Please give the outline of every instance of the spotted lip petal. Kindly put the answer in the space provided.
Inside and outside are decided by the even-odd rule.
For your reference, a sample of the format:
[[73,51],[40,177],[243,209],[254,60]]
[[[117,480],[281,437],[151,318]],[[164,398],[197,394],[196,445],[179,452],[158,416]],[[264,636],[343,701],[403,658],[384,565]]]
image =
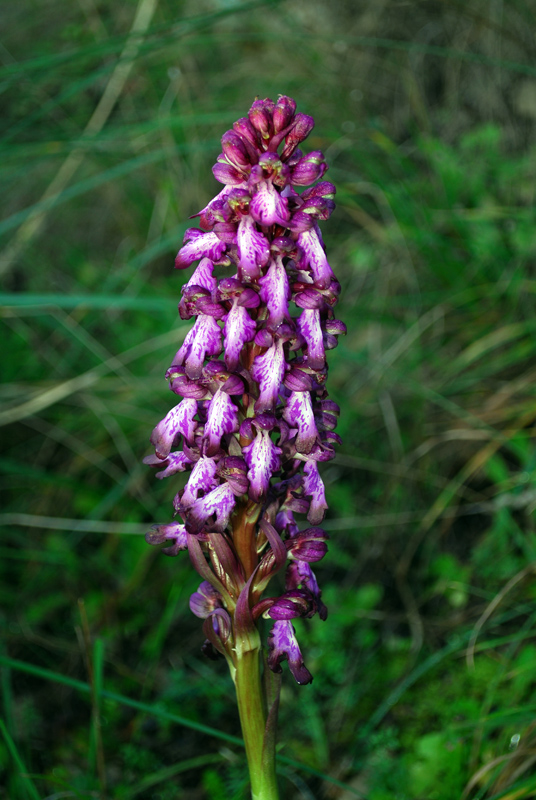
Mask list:
[[236,503],[236,498],[229,484],[225,483],[214,489],[205,496],[196,500],[188,510],[186,522],[187,529],[192,529],[196,532],[200,531],[208,522],[210,518],[215,517],[214,521],[210,523],[210,529],[219,532],[224,531],[228,524],[230,516]]
[[205,453],[208,456],[213,456],[219,450],[222,437],[225,434],[237,432],[239,427],[238,416],[238,409],[231,398],[226,392],[219,388],[210,401],[204,431]]
[[307,517],[310,522],[315,525],[321,522],[328,507],[326,502],[324,485],[319,473],[316,461],[309,461],[305,464],[304,471],[304,491],[306,495],[311,495],[311,499],[310,508]]
[[321,325],[321,317],[318,309],[304,309],[298,318],[297,325],[299,331],[305,339],[307,346],[307,363],[314,369],[320,369],[324,367],[325,363],[325,352],[323,340],[323,333]]
[[163,466],[164,469],[156,473],[156,478],[161,479],[170,476],[178,472],[182,472],[193,463],[184,452],[178,451],[170,453],[167,458],[163,461],[156,455],[151,455],[144,458],[143,463],[153,466]]
[[255,221],[264,226],[268,226],[276,224],[286,227],[290,219],[290,214],[288,208],[288,201],[278,193],[276,189],[270,181],[265,180],[261,180],[258,185],[250,204],[250,213]]
[[194,467],[180,498],[180,508],[183,509],[189,508],[197,499],[200,492],[204,495],[216,486],[218,482],[216,477],[216,463],[210,458],[202,457]]
[[268,659],[268,664],[271,670],[278,673],[282,671],[280,664],[284,660],[288,660],[289,667],[297,683],[301,685],[310,683],[313,679],[311,674],[304,665],[303,659],[295,634],[294,628],[289,620],[279,620],[275,622],[271,632],[268,637],[269,652]]
[[256,325],[255,321],[251,319],[247,310],[238,304],[239,298],[236,298],[230,311],[225,321],[224,330],[224,356],[226,365],[229,370],[235,370],[239,363],[240,356],[245,344],[253,340],[256,330]]
[[238,261],[242,276],[247,280],[255,280],[261,275],[261,267],[265,266],[269,259],[270,254],[268,241],[264,235],[256,229],[255,222],[252,217],[248,215],[241,218],[238,226],[237,235]]
[[273,443],[267,430],[259,429],[252,443],[242,449],[248,467],[249,493],[250,498],[256,502],[260,502],[261,498],[266,495],[270,482],[270,478],[280,467],[280,460],[281,450]]
[[298,235],[298,244],[302,248],[304,255],[304,265],[309,266],[316,286],[322,289],[328,288],[334,276],[328,261],[320,239],[318,226],[315,225],[309,230],[304,231]]
[[222,342],[221,329],[217,322],[211,315],[199,314],[193,327],[188,333],[172,364],[181,366],[184,362],[187,377],[193,380],[198,379],[201,375],[205,358],[220,355],[222,348]]
[[154,447],[158,458],[165,459],[169,456],[172,447],[177,436],[182,434],[186,441],[191,443],[194,437],[194,433],[198,424],[194,417],[197,412],[197,404],[196,400],[186,398],[170,410],[166,416],[155,428],[152,433],[150,440]]
[[260,297],[269,311],[269,316],[267,322],[267,327],[274,332],[283,322],[290,322],[289,310],[288,306],[291,294],[288,278],[281,256],[277,256],[272,262],[265,276],[259,280],[260,290]]
[[283,414],[284,419],[288,422],[290,426],[298,429],[298,433],[295,441],[296,450],[301,453],[309,453],[312,449],[317,438],[318,434],[312,406],[310,392],[306,392],[292,391]]
[[282,340],[277,340],[265,353],[255,358],[252,370],[252,376],[259,384],[260,394],[258,399],[255,404],[255,412],[258,414],[264,411],[274,408],[276,404],[285,372],[286,365],[284,355]]
[[211,232],[208,233],[196,228],[191,228],[186,231],[185,238],[185,243],[178,253],[175,260],[175,267],[179,269],[186,268],[196,260],[203,258],[207,258],[214,262],[219,261],[225,251],[227,245],[219,239],[215,233]]

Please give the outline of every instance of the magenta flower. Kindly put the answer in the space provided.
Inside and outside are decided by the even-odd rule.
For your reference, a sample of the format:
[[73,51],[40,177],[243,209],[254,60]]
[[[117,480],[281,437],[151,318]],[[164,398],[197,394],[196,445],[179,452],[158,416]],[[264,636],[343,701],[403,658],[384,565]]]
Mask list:
[[[317,614],[324,620],[327,614],[311,564],[321,559],[327,550],[327,536],[318,526],[300,530],[293,514],[305,515],[312,526],[320,525],[327,507],[319,463],[333,458],[338,408],[328,397],[326,352],[334,347],[346,327],[333,316],[340,288],[328,262],[318,222],[328,219],[334,208],[335,186],[321,179],[328,166],[319,150],[304,154],[298,148],[315,125],[311,117],[297,113],[294,100],[281,96],[277,101],[255,100],[248,114],[222,136],[222,150],[212,171],[224,188],[198,215],[201,228],[189,228],[174,265],[180,270],[200,261],[183,291],[179,307],[181,318],[195,320],[166,375],[173,393],[183,398],[154,429],[151,439],[156,451],[145,462],[160,469],[156,476],[162,478],[189,470],[189,477],[172,504],[179,520],[155,527],[146,537],[150,544],[166,543],[165,554],[175,555],[186,548],[203,582],[189,603],[194,614],[204,619],[205,652],[213,657],[218,653],[226,657],[235,681],[246,741],[249,721],[241,706],[243,654],[261,651],[258,626],[262,617],[274,623],[268,638],[268,667],[278,673],[285,659],[298,684],[311,682],[290,620]],[[286,565],[285,592],[278,597],[262,597],[272,577]]]

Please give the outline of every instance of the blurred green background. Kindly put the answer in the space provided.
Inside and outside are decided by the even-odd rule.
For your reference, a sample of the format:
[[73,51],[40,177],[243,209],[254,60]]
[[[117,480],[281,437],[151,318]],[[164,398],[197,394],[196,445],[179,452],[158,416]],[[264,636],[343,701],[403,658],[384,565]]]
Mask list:
[[145,543],[142,533],[155,521],[169,521],[174,486],[141,464],[152,428],[171,406],[163,374],[188,326],[175,310],[186,274],[173,272],[173,260],[189,220],[219,189],[211,174],[222,133],[259,97],[291,94],[317,124],[304,149],[324,149],[337,190],[338,211],[323,228],[330,261],[344,286],[339,312],[350,332],[331,355],[330,391],[342,408],[339,456],[323,470],[329,499],[330,554],[316,570],[331,614],[325,624],[314,618],[298,632],[314,684],[297,688],[285,667],[280,730],[282,800],[507,800],[536,797],[536,538],[534,529],[536,384],[535,305],[536,56],[534,0],[407,0],[286,0],[243,3],[232,0],[23,0],[1,4],[0,262],[2,343],[0,609],[1,645],[0,799],[72,798],[131,800],[244,800],[248,783],[231,683],[224,665],[202,659],[202,631],[186,602],[199,581],[186,556],[168,559]]

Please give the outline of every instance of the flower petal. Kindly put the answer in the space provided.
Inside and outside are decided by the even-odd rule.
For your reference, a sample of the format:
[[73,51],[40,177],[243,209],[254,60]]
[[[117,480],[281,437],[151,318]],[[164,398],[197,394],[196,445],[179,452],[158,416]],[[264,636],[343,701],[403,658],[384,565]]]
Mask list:
[[204,360],[208,356],[216,356],[220,354],[222,349],[222,331],[216,320],[211,315],[199,314],[194,325],[185,337],[183,344],[177,353],[172,364],[181,366],[184,362],[186,374],[192,381],[198,379],[201,375]]
[[278,673],[282,671],[280,664],[284,659],[288,660],[290,669],[296,681],[300,685],[312,682],[312,676],[304,665],[303,659],[295,634],[294,628],[289,620],[279,620],[275,622],[272,630],[268,637],[269,654],[268,657],[268,665],[271,670]]
[[219,239],[217,235],[213,232],[208,233],[196,228],[191,228],[186,231],[185,238],[185,243],[178,253],[175,260],[175,267],[181,269],[185,268],[198,259],[206,257],[215,262],[219,260],[223,254],[226,248],[226,244]]
[[156,426],[151,435],[151,442],[155,448],[156,454],[160,459],[166,459],[169,455],[175,439],[181,433],[188,443],[193,443],[194,433],[199,423],[193,419],[197,412],[197,401],[190,398],[186,398],[177,405],[171,409],[163,420]]
[[304,469],[304,493],[311,496],[311,501],[307,519],[314,525],[321,522],[328,507],[326,502],[324,485],[319,473],[316,461],[311,460],[306,463]]
[[315,308],[310,309],[304,309],[297,320],[297,326],[299,331],[305,339],[307,347],[306,352],[307,364],[313,369],[320,369],[324,367],[325,363],[325,353],[321,323],[320,311]]
[[223,608],[223,599],[219,592],[207,581],[203,581],[196,592],[191,595],[189,603],[192,613],[198,617],[203,619],[208,617],[217,608]]
[[296,450],[301,453],[309,453],[312,449],[317,438],[318,434],[312,406],[310,393],[307,391],[292,391],[283,414],[284,419],[294,428],[298,428],[298,434],[295,443]]
[[255,335],[256,329],[256,322],[252,320],[247,311],[243,306],[238,305],[239,298],[236,298],[231,309],[226,317],[224,328],[224,357],[227,368],[231,371],[236,369],[239,363],[240,355],[246,343],[252,341]]
[[211,491],[209,494],[199,499],[190,507],[187,518],[187,527],[188,523],[197,530],[201,530],[209,518],[215,515],[215,521],[210,523],[210,529],[217,531],[223,531],[227,527],[231,513],[236,503],[236,499],[231,487],[228,483],[224,483]]
[[217,484],[217,479],[215,478],[217,466],[212,458],[203,457],[198,460],[193,469],[184,490],[181,495],[179,508],[184,510],[189,507],[197,500],[200,491],[205,495]]
[[228,393],[219,388],[210,401],[208,408],[207,421],[205,425],[204,432],[205,451],[206,455],[211,456],[215,454],[220,447],[221,439],[224,434],[236,432],[239,428],[238,415],[238,409]]
[[243,452],[248,468],[247,477],[250,483],[249,490],[249,497],[256,502],[260,502],[261,498],[266,495],[272,475],[280,468],[280,461],[281,449],[276,446],[271,439],[269,431],[261,429],[257,431],[256,436],[252,443],[243,448]]
[[143,459],[143,463],[153,466],[162,466],[165,468],[155,474],[158,479],[162,479],[178,472],[182,472],[193,463],[186,454],[180,451],[176,451],[169,454],[167,458],[163,461],[154,454]]
[[237,242],[239,265],[243,275],[250,280],[254,280],[260,276],[260,268],[268,262],[270,253],[268,241],[261,232],[256,229],[254,219],[249,214],[241,218],[238,228],[237,235]]
[[282,340],[277,340],[265,353],[256,357],[253,364],[252,371],[253,378],[259,383],[260,395],[255,404],[255,412],[258,414],[264,411],[271,410],[276,406],[286,366]]
[[271,182],[266,180],[261,180],[254,194],[250,203],[250,213],[254,220],[260,224],[266,226],[277,224],[286,227],[290,219],[290,214],[288,210],[288,203],[287,199],[281,196]]
[[291,295],[288,277],[281,256],[278,256],[271,264],[266,275],[259,280],[261,299],[269,310],[269,317],[267,321],[267,327],[271,330],[275,330],[283,321],[290,322],[289,310],[288,305]]
[[[334,275],[328,262],[319,234],[318,226],[316,226],[299,234],[298,239],[298,244],[303,250],[305,265],[308,265],[314,278],[314,282],[320,289],[326,289],[334,278]],[[300,265],[302,269],[304,265]]]

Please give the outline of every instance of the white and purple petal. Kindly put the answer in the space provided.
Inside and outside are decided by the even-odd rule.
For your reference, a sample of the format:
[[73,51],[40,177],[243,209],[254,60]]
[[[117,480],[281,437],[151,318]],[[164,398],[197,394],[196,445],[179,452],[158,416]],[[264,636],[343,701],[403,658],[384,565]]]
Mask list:
[[229,484],[225,483],[212,490],[209,494],[195,501],[188,511],[187,522],[197,530],[201,530],[209,518],[215,515],[215,521],[210,523],[211,530],[222,532],[228,525],[230,516],[236,503],[236,498]]
[[161,459],[166,459],[169,455],[176,437],[181,433],[190,444],[193,440],[195,430],[198,424],[193,418],[197,412],[197,400],[186,398],[170,410],[166,416],[153,430],[150,440],[155,448],[156,455]]
[[260,224],[266,226],[277,224],[287,227],[290,218],[290,214],[288,208],[288,201],[278,193],[271,181],[261,180],[257,187],[250,203],[250,213],[254,220]]
[[197,499],[200,491],[204,496],[217,485],[218,481],[216,477],[216,472],[217,466],[212,458],[205,457],[201,457],[197,462],[194,467],[180,499],[180,507],[183,509],[190,507]]
[[304,479],[303,483],[304,489],[304,495],[311,496],[310,507],[306,518],[314,525],[321,522],[328,507],[325,497],[325,491],[323,482],[318,470],[317,461],[310,460],[305,464],[304,471]]
[[219,592],[207,581],[203,581],[196,592],[191,595],[189,603],[192,613],[202,619],[206,618],[218,608],[223,608],[223,599]]
[[301,453],[309,453],[312,449],[318,436],[318,434],[312,406],[310,393],[307,391],[293,391],[290,395],[283,416],[292,428],[298,428],[298,434],[295,441],[296,450]]
[[149,544],[156,545],[166,542],[170,543],[168,547],[161,551],[166,555],[172,556],[177,555],[179,551],[188,549],[186,528],[184,524],[177,522],[172,522],[167,524],[157,525],[152,526],[151,530],[145,535],[145,539]]
[[288,277],[281,256],[277,256],[272,262],[265,276],[259,280],[261,299],[269,310],[269,316],[267,324],[270,329],[274,330],[285,321],[290,322],[289,310],[288,305],[291,295]]
[[206,356],[215,356],[220,354],[222,349],[222,331],[216,320],[211,315],[199,314],[194,325],[185,337],[183,344],[175,356],[173,365],[185,365],[186,374],[190,380],[197,380],[201,375],[204,360]]
[[251,318],[245,307],[238,305],[239,298],[235,298],[233,305],[226,318],[224,328],[224,355],[226,366],[231,371],[235,370],[239,363],[240,354],[246,343],[252,341],[255,336],[256,328],[256,323]]
[[175,260],[175,267],[181,269],[187,267],[197,259],[208,258],[213,262],[219,261],[226,248],[225,242],[222,242],[214,232],[205,232],[196,228],[191,228],[186,231],[184,239],[185,243],[178,253]]
[[270,253],[269,248],[269,243],[262,233],[257,230],[253,219],[249,214],[241,218],[238,228],[237,235],[237,242],[239,265],[242,275],[250,280],[254,280],[260,276],[262,267],[268,262]]
[[164,467],[164,469],[156,473],[156,478],[162,479],[178,472],[182,472],[193,463],[183,451],[175,451],[170,453],[164,461],[154,454],[143,459],[143,463],[157,467]]
[[248,468],[247,477],[249,481],[249,497],[256,502],[260,502],[261,498],[266,495],[272,475],[280,468],[280,456],[282,451],[271,440],[269,430],[257,430],[256,438],[250,444],[243,448],[243,454]]
[[188,282],[182,288],[182,293],[191,286],[200,286],[212,293],[217,288],[217,281],[213,274],[213,262],[208,258],[203,258],[195,270]]
[[255,404],[255,412],[258,414],[267,410],[271,410],[276,406],[286,366],[282,340],[278,339],[266,352],[256,357],[253,364],[252,371],[252,375],[259,385],[260,394],[258,399]]
[[221,439],[224,434],[233,433],[239,430],[238,411],[237,407],[228,393],[219,388],[215,393],[209,403],[204,432],[205,451],[206,455],[211,456],[215,454],[220,447]]
[[268,637],[269,654],[268,657],[268,665],[271,670],[278,673],[282,671],[280,664],[282,660],[288,660],[290,670],[299,685],[312,682],[312,676],[304,665],[303,659],[295,634],[294,628],[289,620],[277,620],[274,625]]
[[297,320],[297,327],[306,342],[307,348],[307,365],[314,369],[323,369],[325,362],[325,352],[321,322],[320,311],[313,308],[311,309],[304,309]]
[[318,226],[316,226],[299,234],[298,239],[298,245],[302,248],[305,264],[309,266],[316,286],[322,289],[326,289],[335,277],[328,262],[319,234]]

